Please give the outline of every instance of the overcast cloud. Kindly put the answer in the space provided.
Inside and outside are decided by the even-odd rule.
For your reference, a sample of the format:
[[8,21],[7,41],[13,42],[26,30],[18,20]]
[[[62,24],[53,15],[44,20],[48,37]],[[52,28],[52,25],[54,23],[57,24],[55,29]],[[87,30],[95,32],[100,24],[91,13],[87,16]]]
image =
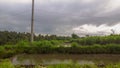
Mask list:
[[[79,35],[89,35],[87,34],[94,35],[107,35],[112,33],[111,29],[113,29],[118,35],[120,32],[120,0],[35,0],[35,33],[48,34],[68,35],[69,35],[74,32],[75,33],[76,33]],[[0,30],[5,30],[21,32],[30,32],[30,28],[31,10],[31,0],[0,0]]]

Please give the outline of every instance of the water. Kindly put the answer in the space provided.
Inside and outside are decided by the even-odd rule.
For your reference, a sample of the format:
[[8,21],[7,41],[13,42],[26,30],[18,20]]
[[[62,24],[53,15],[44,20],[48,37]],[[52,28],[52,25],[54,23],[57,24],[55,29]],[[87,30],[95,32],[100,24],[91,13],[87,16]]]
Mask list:
[[64,54],[66,55],[60,54],[62,55],[58,54],[48,54],[34,55],[29,55],[23,54],[21,55],[17,55],[11,58],[12,63],[15,65],[30,65],[31,64],[36,65],[37,64],[46,65],[61,64],[78,63],[76,64],[107,64],[116,63],[120,62],[120,57],[119,59],[120,55],[115,55],[111,54],[113,55],[109,54],[93,54],[95,55],[90,54],[76,55],[68,55]]

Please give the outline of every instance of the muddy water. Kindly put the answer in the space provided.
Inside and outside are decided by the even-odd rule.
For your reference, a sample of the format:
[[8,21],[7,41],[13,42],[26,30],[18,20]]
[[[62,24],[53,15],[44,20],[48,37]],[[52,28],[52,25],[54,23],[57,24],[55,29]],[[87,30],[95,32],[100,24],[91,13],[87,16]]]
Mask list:
[[109,54],[96,54],[92,55],[90,54],[76,55],[68,55],[64,54],[66,55],[60,54],[48,54],[34,55],[29,55],[24,54],[20,55],[17,55],[11,58],[13,59],[11,60],[14,65],[25,65],[36,64],[34,65],[38,64],[45,65],[60,64],[67,64],[71,63],[84,64],[104,64],[102,63],[107,64],[116,63],[120,62],[120,55],[115,55],[111,54],[113,55]]

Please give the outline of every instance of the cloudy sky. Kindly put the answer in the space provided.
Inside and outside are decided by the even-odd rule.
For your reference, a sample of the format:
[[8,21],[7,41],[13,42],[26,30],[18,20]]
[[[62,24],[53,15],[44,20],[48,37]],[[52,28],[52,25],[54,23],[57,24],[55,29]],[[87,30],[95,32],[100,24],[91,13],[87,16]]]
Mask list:
[[[86,34],[95,35],[104,35],[111,34],[112,32],[111,30],[115,31],[115,33],[119,34],[120,32],[120,0],[35,0],[35,33],[48,34],[68,35],[70,35],[71,33],[75,33],[79,35],[88,35]],[[31,1],[33,0],[0,0],[0,30],[5,30],[21,32],[30,32],[30,28],[31,10]]]

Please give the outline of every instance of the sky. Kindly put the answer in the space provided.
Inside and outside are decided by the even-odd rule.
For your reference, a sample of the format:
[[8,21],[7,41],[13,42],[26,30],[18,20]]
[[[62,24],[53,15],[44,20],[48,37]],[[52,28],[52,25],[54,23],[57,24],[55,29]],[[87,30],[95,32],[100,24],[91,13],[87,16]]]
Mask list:
[[[34,32],[37,34],[49,34],[66,35],[70,35],[73,33],[75,33],[79,35],[79,36],[90,35],[108,35],[114,32],[114,33],[119,34],[120,34],[120,0],[35,0],[35,17],[34,28]],[[31,16],[31,4],[32,0],[0,0],[0,30],[2,31],[6,30],[10,31],[25,32],[30,32]]]

